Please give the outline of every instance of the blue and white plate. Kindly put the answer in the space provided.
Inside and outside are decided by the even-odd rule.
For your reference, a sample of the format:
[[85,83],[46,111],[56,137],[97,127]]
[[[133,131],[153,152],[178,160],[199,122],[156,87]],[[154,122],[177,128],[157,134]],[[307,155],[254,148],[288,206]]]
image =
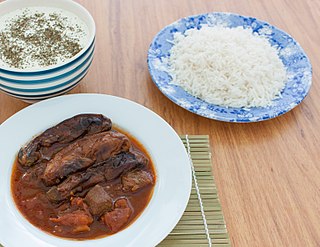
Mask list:
[[[181,19],[174,23],[167,26],[158,33],[151,44],[148,53],[148,65],[151,76],[154,82],[161,91],[165,95],[176,104],[196,114],[212,119],[229,122],[256,122],[270,119],[281,115],[289,111],[299,104],[306,96],[310,89],[312,81],[312,68],[309,60],[302,48],[292,37],[283,31],[265,22],[252,17],[247,17],[235,14],[217,12],[188,17]],[[225,107],[208,103],[190,94],[180,87],[171,83],[172,79],[168,72],[168,59],[170,55],[170,50],[173,46],[172,42],[174,33],[184,33],[186,30],[196,28],[201,29],[202,25],[215,26],[222,26],[231,28],[241,26],[244,28],[251,28],[254,32],[267,38],[271,45],[279,49],[279,56],[285,66],[287,71],[288,79],[285,87],[281,94],[282,97],[274,100],[272,106],[266,107],[241,108]]]

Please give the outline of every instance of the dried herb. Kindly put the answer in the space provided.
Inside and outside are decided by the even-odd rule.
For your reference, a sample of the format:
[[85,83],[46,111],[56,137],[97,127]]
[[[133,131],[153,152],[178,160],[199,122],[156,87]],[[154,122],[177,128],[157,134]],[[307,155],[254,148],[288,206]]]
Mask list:
[[[70,22],[68,17],[62,15],[62,14],[53,12],[49,14],[38,12],[33,12],[27,9],[22,12],[22,15],[18,15],[6,22],[5,28],[0,31],[0,59],[11,67],[22,69],[37,66],[44,67],[57,64],[71,58],[80,52],[84,48],[81,47],[79,37],[85,35],[81,26]],[[79,35],[70,35],[75,33]]]

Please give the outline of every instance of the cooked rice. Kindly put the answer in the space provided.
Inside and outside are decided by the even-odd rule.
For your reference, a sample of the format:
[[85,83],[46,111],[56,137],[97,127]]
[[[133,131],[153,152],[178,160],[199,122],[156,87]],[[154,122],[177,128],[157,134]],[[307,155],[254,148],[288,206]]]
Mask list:
[[193,95],[213,104],[231,107],[265,107],[272,104],[272,100],[282,96],[280,94],[285,85],[286,77],[286,71],[284,66],[278,55],[278,50],[270,45],[266,38],[253,34],[252,29],[245,29],[241,27],[234,28],[214,27],[203,26],[200,30],[196,29],[188,29],[185,34],[177,33],[174,36],[174,44],[170,52],[171,54],[169,60],[170,70],[169,72],[173,78],[172,83],[177,84]]

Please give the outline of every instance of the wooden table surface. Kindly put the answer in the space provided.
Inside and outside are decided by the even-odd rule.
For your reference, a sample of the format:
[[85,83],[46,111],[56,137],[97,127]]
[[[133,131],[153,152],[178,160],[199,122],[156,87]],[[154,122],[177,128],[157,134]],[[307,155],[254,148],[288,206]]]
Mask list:
[[[77,0],[91,12],[96,22],[97,32],[97,41],[95,58],[89,73],[71,93],[93,92],[116,95],[133,100],[153,110],[165,119],[180,134],[209,134],[211,139],[214,173],[227,225],[233,246],[304,246],[320,246],[320,92],[320,1],[312,0],[187,0]],[[181,17],[213,11],[235,12],[244,15],[254,16],[266,21],[288,32],[302,45],[309,57],[313,66],[313,83],[310,93],[300,105],[290,112],[278,118],[264,122],[248,124],[232,124],[207,119],[193,114],[177,106],[164,96],[153,83],[148,72],[146,60],[147,52],[150,42],[160,29]],[[0,92],[0,123],[27,105]]]

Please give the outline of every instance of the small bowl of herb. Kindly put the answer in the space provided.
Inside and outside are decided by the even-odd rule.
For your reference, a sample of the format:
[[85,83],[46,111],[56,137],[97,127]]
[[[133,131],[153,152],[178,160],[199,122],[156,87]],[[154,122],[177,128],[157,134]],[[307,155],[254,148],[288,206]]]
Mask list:
[[52,97],[63,94],[75,87],[87,73],[93,59],[95,44],[95,24],[93,18],[85,8],[71,0],[57,0],[53,1],[41,0],[13,0],[0,3],[0,90],[8,94],[26,101],[32,102]]

